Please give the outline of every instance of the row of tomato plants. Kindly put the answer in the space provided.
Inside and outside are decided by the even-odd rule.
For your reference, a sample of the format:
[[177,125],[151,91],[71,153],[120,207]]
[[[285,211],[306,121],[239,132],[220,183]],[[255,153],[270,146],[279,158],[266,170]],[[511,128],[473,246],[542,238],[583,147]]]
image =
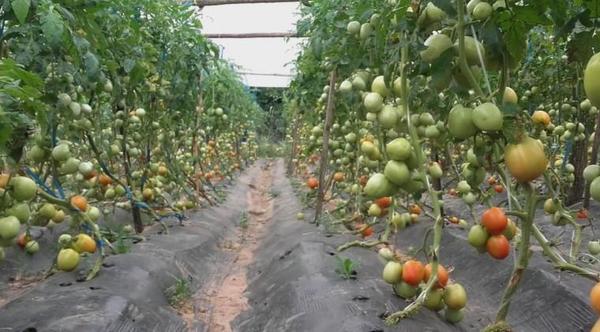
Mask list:
[[[114,233],[97,225],[103,215],[111,215],[116,207],[131,211],[132,223],[120,222],[121,234],[141,233],[148,222],[141,217],[147,214],[154,223],[169,218],[184,219],[184,212],[202,202],[212,203],[219,197],[211,190],[218,181],[231,176],[255,156],[255,124],[260,122],[260,111],[231,65],[220,59],[217,47],[200,34],[201,25],[194,6],[184,5],[175,0],[109,1],[77,0],[6,1],[1,10],[0,43],[1,100],[0,119],[0,262],[6,256],[5,248],[20,248],[30,254],[55,247],[40,248],[32,227],[60,230],[55,262],[50,262],[57,270],[72,271],[78,267],[81,255],[97,257],[85,278],[90,279],[97,274],[106,255],[116,252],[111,243]],[[68,226],[57,226],[66,221]]]
[[[322,220],[323,201],[337,200],[337,207],[330,212],[348,231],[364,238],[342,245],[339,251],[352,247],[377,248],[379,255],[387,261],[382,276],[397,295],[410,301],[405,308],[386,317],[386,322],[393,325],[425,306],[433,311],[445,310],[445,318],[453,324],[463,320],[468,295],[458,280],[452,280],[443,260],[448,253],[440,246],[445,227],[468,228],[467,242],[481,253],[488,253],[492,259],[506,259],[513,251],[515,262],[493,323],[486,328],[490,331],[509,331],[508,310],[531,257],[531,242],[536,241],[556,269],[570,271],[598,283],[600,274],[593,265],[600,250],[597,240],[588,242],[588,254],[580,250],[583,229],[593,225],[588,212],[589,198],[600,200],[600,168],[597,164],[600,96],[600,55],[592,55],[599,44],[594,33],[598,12],[586,1],[572,4],[542,1],[391,1],[322,1],[305,8],[298,29],[310,37],[297,61],[300,75],[292,82],[287,110],[290,120],[291,168],[307,178],[307,186],[314,191],[317,224]],[[425,216],[433,221],[422,248],[426,262],[406,255],[391,245],[393,235]],[[573,232],[568,251],[554,245],[536,222],[536,211],[542,207],[554,226]],[[444,202],[453,197],[462,199],[470,213],[467,219],[445,214]],[[591,306],[600,313],[600,285],[591,289]],[[475,212],[480,205],[485,209],[480,215]]]

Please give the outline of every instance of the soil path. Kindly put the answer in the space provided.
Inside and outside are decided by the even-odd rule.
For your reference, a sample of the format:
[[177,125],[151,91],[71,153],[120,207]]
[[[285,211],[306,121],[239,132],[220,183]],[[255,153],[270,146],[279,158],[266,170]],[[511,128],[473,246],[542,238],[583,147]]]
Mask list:
[[[248,308],[248,303],[244,293],[247,287],[247,269],[254,261],[254,252],[260,245],[268,225],[272,221],[273,207],[273,201],[271,196],[272,178],[272,162],[265,162],[257,176],[253,177],[248,184],[250,189],[247,194],[246,201],[247,210],[240,219],[238,228],[231,234],[227,235],[219,247],[227,258],[212,279],[208,282],[192,296],[191,302],[180,311],[182,315],[188,324],[191,332],[232,332],[230,324],[237,316]],[[199,320],[203,323],[204,330],[194,327]]]

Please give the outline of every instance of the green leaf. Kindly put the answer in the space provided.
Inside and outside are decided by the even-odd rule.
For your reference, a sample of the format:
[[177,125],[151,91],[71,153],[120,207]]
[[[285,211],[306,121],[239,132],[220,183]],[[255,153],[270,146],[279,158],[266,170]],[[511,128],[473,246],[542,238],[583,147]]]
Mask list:
[[25,23],[27,16],[28,15],[31,3],[31,0],[12,0],[11,5],[13,11],[17,19],[21,24]]
[[42,30],[44,35],[49,43],[54,46],[58,45],[62,39],[64,31],[64,23],[62,17],[55,11],[53,6],[50,6],[47,12],[42,14],[41,20],[42,24]]

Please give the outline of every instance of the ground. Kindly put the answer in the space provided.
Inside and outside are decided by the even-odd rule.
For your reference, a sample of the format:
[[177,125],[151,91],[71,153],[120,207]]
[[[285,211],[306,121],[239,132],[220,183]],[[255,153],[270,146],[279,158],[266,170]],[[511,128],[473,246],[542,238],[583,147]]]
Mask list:
[[[355,238],[348,234],[330,234],[310,223],[310,209],[306,209],[306,220],[297,220],[296,214],[304,209],[285,174],[283,160],[261,160],[243,172],[227,189],[227,199],[220,205],[191,213],[183,225],[169,223],[169,234],[161,234],[161,227],[151,228],[144,234],[146,240],[134,245],[129,253],[108,257],[99,276],[90,282],[77,282],[78,273],[58,273],[44,280],[30,278],[44,266],[36,260],[27,263],[21,272],[15,268],[19,261],[9,261],[0,268],[0,331],[184,331],[361,331],[478,331],[493,320],[500,296],[510,272],[513,260],[498,262],[476,252],[466,244],[464,230],[447,229],[444,236],[442,261],[454,270],[450,277],[464,284],[470,297],[465,320],[457,325],[449,325],[436,313],[425,309],[394,327],[385,326],[382,317],[405,306],[407,302],[393,295],[391,288],[380,277],[383,264],[373,250],[355,248],[338,254],[335,247]],[[537,251],[511,308],[509,318],[516,331],[588,331],[596,317],[586,303],[590,282],[565,273],[556,273]],[[406,253],[418,245],[430,222],[424,221],[399,234],[394,244]],[[351,258],[357,265],[356,279],[344,279],[336,271],[338,258]],[[181,285],[186,294],[175,305],[169,303],[176,285]],[[464,210],[459,200],[446,203],[447,212],[459,214]],[[42,236],[48,241],[54,241],[53,232]]]

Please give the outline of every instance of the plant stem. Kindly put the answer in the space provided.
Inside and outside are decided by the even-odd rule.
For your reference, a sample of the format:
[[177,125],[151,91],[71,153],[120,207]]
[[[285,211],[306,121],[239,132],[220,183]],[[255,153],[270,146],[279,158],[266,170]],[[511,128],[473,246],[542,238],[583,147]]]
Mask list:
[[512,297],[517,289],[524,272],[528,265],[530,256],[530,237],[532,232],[533,222],[535,216],[536,206],[539,198],[536,194],[534,189],[530,183],[525,184],[525,188],[528,194],[527,199],[527,216],[521,219],[521,241],[520,239],[518,254],[509,283],[506,288],[502,299],[500,307],[496,316],[496,324],[506,320]]
[[589,270],[585,268],[572,264],[568,262],[553,248],[540,230],[535,224],[532,228],[533,235],[542,248],[544,253],[551,261],[554,267],[560,270],[573,272],[583,277],[587,278],[596,282],[600,282],[600,272]]

